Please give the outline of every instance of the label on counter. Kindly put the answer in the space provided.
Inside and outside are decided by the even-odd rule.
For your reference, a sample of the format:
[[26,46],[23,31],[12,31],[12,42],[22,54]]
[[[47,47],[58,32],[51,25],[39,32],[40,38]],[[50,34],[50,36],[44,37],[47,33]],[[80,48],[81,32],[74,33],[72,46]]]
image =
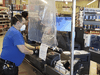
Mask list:
[[43,59],[45,62],[46,58],[48,47],[46,44],[41,44],[39,52],[39,58]]

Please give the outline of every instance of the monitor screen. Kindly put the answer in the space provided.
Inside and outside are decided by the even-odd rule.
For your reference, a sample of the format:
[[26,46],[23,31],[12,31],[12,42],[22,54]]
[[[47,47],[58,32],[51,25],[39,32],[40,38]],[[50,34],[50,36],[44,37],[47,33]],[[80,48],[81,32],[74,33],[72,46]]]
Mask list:
[[72,18],[70,17],[56,17],[56,26],[58,31],[66,31],[71,32],[71,22]]

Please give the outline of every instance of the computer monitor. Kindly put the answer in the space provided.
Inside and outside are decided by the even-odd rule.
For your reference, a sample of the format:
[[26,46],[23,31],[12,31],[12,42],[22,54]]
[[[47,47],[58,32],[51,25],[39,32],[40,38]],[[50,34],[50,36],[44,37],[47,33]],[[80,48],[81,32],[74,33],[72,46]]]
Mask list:
[[70,17],[56,17],[56,26],[58,31],[66,31],[71,32],[71,22],[72,18]]

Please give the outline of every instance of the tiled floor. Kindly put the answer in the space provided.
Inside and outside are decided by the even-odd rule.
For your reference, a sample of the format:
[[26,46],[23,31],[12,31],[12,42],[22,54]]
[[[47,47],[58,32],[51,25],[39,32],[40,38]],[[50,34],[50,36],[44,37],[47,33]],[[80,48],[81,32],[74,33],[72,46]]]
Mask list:
[[0,35],[0,53],[1,55],[2,47],[4,35]]
[[[23,62],[19,67],[19,75],[36,75],[33,71],[24,60]],[[98,75],[96,74],[97,72],[97,63],[96,63],[92,61],[91,60],[90,67],[90,75]],[[2,50],[2,45],[4,36],[3,34],[1,37],[0,35],[0,54]]]
[[30,64],[25,61],[27,60],[22,61],[24,62],[19,66],[19,73],[17,74],[22,75],[36,75],[36,74],[33,70],[32,66]]

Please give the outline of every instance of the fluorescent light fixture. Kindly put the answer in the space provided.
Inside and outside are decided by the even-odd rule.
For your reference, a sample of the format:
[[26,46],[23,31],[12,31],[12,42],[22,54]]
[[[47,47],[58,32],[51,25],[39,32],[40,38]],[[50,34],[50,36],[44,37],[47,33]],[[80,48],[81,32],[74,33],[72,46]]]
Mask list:
[[72,0],[54,0],[57,1],[63,1],[72,2]]
[[68,2],[66,0],[66,4],[68,4]]
[[27,2],[24,0],[22,0],[22,2]]
[[89,3],[86,5],[89,5],[96,1],[97,0],[94,0]]
[[42,1],[47,4],[48,3],[44,0],[40,0]]
[[21,2],[25,2],[27,1],[23,1]]

